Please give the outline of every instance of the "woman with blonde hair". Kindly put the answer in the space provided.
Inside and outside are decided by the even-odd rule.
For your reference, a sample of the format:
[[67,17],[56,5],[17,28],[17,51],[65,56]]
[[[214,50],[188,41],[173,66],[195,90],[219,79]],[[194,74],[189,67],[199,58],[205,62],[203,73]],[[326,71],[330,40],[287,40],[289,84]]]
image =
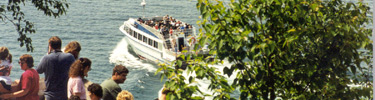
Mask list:
[[134,100],[134,99],[133,95],[129,92],[125,90],[123,90],[119,93],[118,94],[116,100]]
[[69,72],[68,90],[68,97],[72,96],[70,95],[75,95],[79,96],[81,100],[85,100],[86,98],[86,91],[85,89],[83,79],[85,75],[87,78],[88,74],[87,74],[91,69],[91,61],[87,58],[81,58],[77,60],[71,65]]
[[76,41],[72,41],[68,43],[65,47],[64,52],[67,53],[71,53],[74,57],[76,60],[78,58],[80,50],[81,50],[81,48],[80,44]]

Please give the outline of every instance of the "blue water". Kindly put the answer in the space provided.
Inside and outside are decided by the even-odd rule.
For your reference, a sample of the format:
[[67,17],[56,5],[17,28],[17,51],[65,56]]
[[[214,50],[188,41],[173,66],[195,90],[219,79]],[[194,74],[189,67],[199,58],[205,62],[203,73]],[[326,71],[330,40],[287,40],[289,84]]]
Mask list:
[[[128,90],[133,94],[136,100],[152,100],[156,98],[158,94],[157,94],[163,84],[160,80],[159,75],[154,74],[158,67],[156,65],[140,60],[128,49],[127,44],[124,40],[124,35],[118,29],[121,24],[130,17],[135,18],[143,16],[147,17],[152,16],[163,16],[168,14],[173,17],[196,26],[196,22],[198,19],[199,13],[196,8],[196,0],[153,0],[146,1],[146,7],[144,16],[142,12],[143,10],[140,4],[142,0],[74,0],[70,1],[69,0],[70,6],[66,14],[56,19],[52,17],[45,17],[42,12],[36,10],[34,7],[27,3],[23,10],[26,16],[25,18],[34,23],[36,30],[36,34],[28,35],[33,39],[34,52],[27,52],[25,47],[19,47],[18,34],[15,30],[14,26],[10,23],[5,24],[0,21],[0,46],[4,46],[8,47],[13,55],[13,60],[16,62],[22,54],[31,54],[35,60],[34,65],[36,66],[39,62],[42,56],[46,54],[47,50],[48,39],[52,36],[59,36],[62,40],[64,46],[71,41],[77,41],[81,44],[82,48],[80,53],[80,57],[86,57],[92,60],[92,69],[89,73],[87,79],[95,83],[100,83],[104,80],[111,77],[112,69],[115,64],[122,64],[128,67],[130,71],[124,84],[120,84],[123,90]],[[12,71],[11,76],[12,79],[19,79],[21,74],[23,73],[18,64],[12,63],[15,65]],[[366,3],[372,4],[372,0],[365,0]],[[0,1],[0,4],[5,4],[7,0],[3,1]],[[44,77],[44,75],[39,76]]]

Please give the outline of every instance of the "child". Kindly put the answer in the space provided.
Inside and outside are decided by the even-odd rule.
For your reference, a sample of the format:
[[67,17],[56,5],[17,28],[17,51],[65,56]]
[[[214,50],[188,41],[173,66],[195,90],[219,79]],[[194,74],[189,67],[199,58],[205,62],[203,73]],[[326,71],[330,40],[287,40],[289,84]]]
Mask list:
[[68,97],[72,96],[70,95],[75,95],[79,96],[81,100],[83,100],[87,99],[86,96],[86,91],[85,89],[83,80],[84,76],[88,77],[87,72],[91,70],[91,61],[87,58],[80,58],[74,62],[71,66],[69,72],[68,89]]
[[10,92],[11,88],[11,84],[12,82],[10,76],[9,78],[10,72],[11,70],[13,65],[12,64],[12,56],[9,52],[8,48],[6,47],[0,47],[0,82],[1,84],[0,89],[0,93],[3,93]]
[[98,84],[94,83],[90,85],[89,85],[87,89],[89,92],[89,96],[91,100],[100,100],[101,99],[103,95],[103,91],[101,86]]

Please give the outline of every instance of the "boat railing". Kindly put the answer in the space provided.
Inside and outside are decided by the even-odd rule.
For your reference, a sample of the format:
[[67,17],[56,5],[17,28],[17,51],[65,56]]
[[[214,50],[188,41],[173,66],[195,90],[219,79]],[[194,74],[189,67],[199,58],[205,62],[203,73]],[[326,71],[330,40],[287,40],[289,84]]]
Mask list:
[[182,30],[178,29],[174,29],[172,33],[172,35],[184,34],[186,36],[184,37],[195,36],[194,31],[193,29],[184,29]]
[[[139,24],[141,25],[145,28],[153,33],[158,36],[158,38],[165,42],[164,36],[161,35],[160,32],[149,26],[145,24]],[[166,50],[167,48],[167,46],[164,42],[163,44],[165,48]],[[138,20],[137,22],[139,23]]]
[[174,52],[170,50],[166,50],[166,53],[169,55],[177,56],[178,55],[182,53],[180,52]]

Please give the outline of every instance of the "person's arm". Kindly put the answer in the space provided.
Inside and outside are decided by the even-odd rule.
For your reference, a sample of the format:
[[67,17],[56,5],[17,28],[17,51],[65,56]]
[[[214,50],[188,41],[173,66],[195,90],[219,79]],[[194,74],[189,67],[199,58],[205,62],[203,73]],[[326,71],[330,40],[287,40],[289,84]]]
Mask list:
[[0,98],[6,99],[10,98],[21,97],[25,95],[30,92],[32,81],[36,81],[32,79],[30,73],[25,72],[21,75],[20,82],[19,84],[18,82],[18,87],[22,89],[18,90],[15,90],[16,92],[6,94],[0,95]]
[[[80,96],[82,94],[82,89],[84,89],[84,86],[83,81],[81,80],[73,80],[72,84],[74,84],[72,88],[73,94],[73,95],[77,95]],[[84,91],[86,90],[83,90]]]
[[45,56],[41,58],[43,59],[40,60],[40,62],[37,67],[36,70],[39,74],[41,74],[45,72],[45,66],[47,62],[46,62],[44,58],[45,58]]
[[26,95],[30,90],[30,88],[27,88],[13,93],[11,93],[0,95],[0,98],[5,99],[13,98],[18,97],[20,97]]
[[118,93],[119,93],[123,90],[119,87],[117,88],[116,88],[110,91],[110,95],[115,99],[117,98]]

